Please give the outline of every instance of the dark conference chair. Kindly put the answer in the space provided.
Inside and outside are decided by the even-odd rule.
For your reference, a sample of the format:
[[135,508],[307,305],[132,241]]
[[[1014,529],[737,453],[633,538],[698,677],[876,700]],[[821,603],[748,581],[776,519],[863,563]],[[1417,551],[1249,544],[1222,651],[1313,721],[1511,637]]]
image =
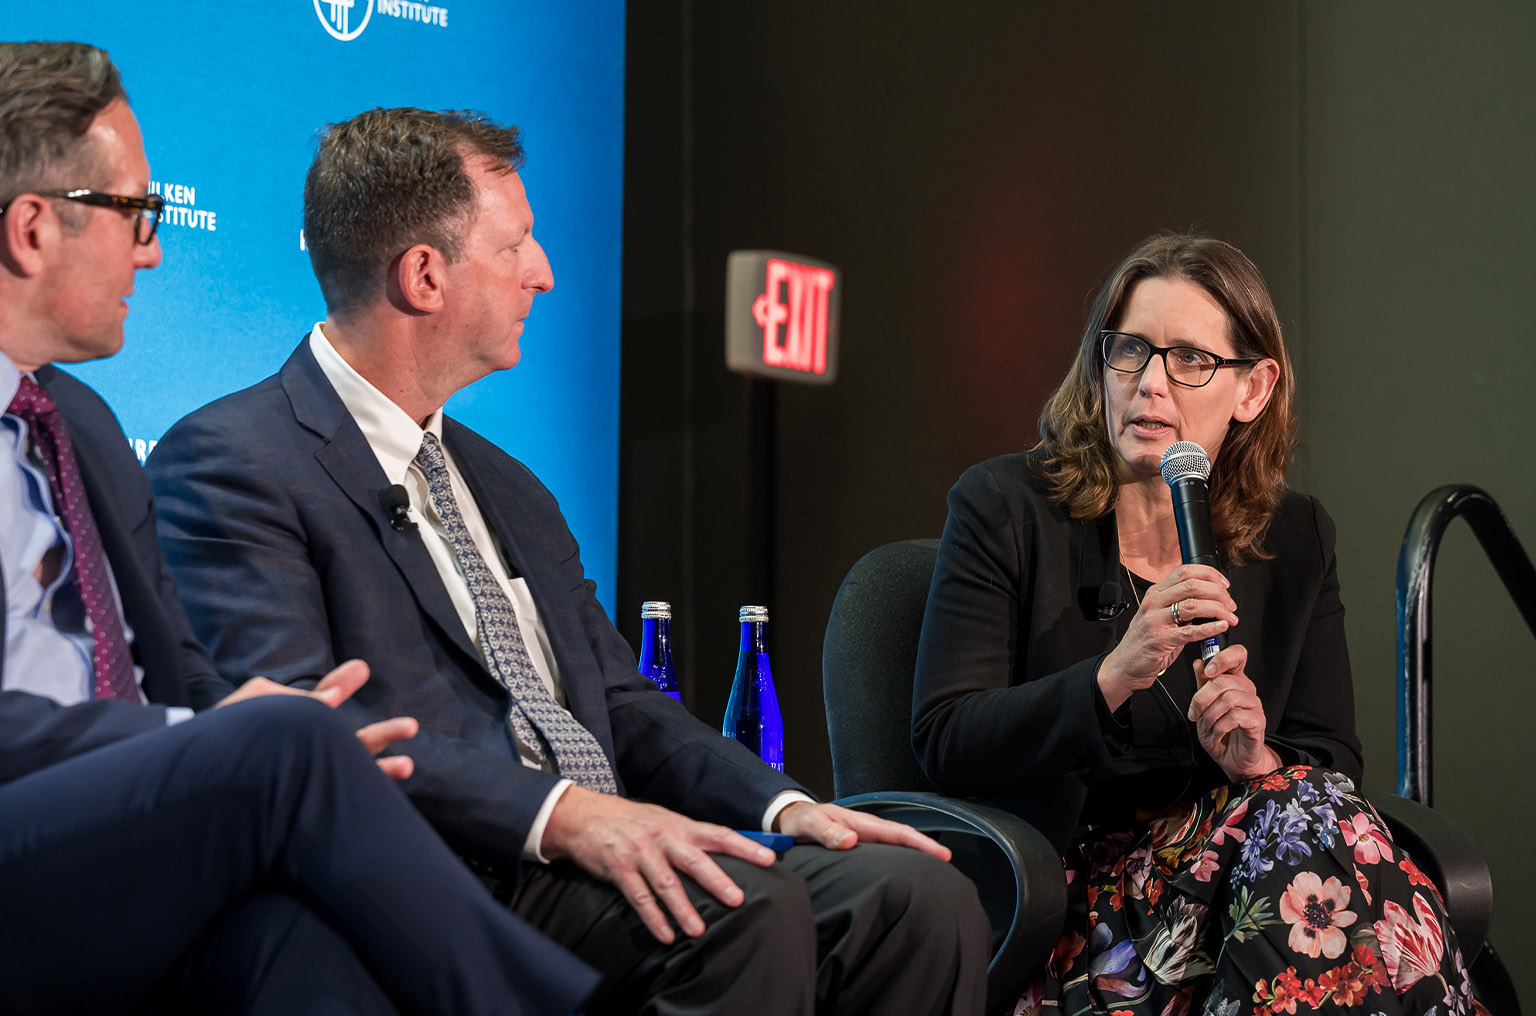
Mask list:
[[[852,565],[832,606],[823,648],[823,678],[837,803],[899,820],[940,836],[956,853],[956,864],[977,882],[1000,942],[989,970],[989,1008],[1004,1002],[1049,955],[1065,918],[1066,896],[1060,858],[1043,835],[1015,815],[937,794],[920,768],[910,743],[910,710],[918,637],[939,541],[905,540],[876,548]],[[1412,800],[1388,794],[1368,794],[1395,837],[1443,891],[1451,921],[1482,996],[1476,960],[1486,939],[1492,912],[1491,880],[1485,859],[1469,838],[1443,816]]]
[[1012,813],[939,795],[919,767],[910,742],[911,696],[918,637],[937,548],[936,539],[888,544],[868,553],[848,572],[832,608],[823,647],[823,676],[837,803],[901,821],[937,837],[954,851],[956,865],[976,882],[994,928],[994,953],[989,970],[988,1009],[994,1009],[1019,991],[1027,975],[1048,958],[1066,916],[1066,892],[1060,857],[1041,833]]

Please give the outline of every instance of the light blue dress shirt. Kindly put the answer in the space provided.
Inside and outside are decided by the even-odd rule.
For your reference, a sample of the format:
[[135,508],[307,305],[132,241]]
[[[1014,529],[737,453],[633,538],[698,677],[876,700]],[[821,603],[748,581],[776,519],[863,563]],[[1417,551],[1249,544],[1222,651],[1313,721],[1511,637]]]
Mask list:
[[[0,415],[0,563],[3,567],[6,601],[3,689],[42,695],[68,706],[93,698],[95,686],[90,628],[76,580],[72,540],[55,511],[48,476],[29,454],[29,423],[8,411]],[[22,374],[10,359],[0,352],[0,407],[8,406],[18,390]],[[46,586],[37,577],[46,557],[50,559]],[[142,670],[135,665],[135,682],[142,684]],[[124,621],[124,629],[131,643],[132,634]]]

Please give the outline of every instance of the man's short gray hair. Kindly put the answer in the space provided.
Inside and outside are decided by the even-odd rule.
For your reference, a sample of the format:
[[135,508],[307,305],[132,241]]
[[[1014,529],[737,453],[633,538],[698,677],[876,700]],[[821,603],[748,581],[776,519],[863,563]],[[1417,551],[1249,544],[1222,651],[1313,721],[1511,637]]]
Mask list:
[[114,101],[127,98],[117,70],[105,51],[85,44],[66,42],[0,43],[0,207],[5,207],[20,193],[47,189],[106,186],[108,168],[101,153],[85,137],[96,116]]

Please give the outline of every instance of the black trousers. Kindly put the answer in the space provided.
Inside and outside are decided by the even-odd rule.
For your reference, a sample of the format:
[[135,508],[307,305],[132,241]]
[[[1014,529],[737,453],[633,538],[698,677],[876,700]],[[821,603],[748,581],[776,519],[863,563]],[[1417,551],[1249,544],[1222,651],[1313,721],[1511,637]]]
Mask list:
[[597,982],[596,974],[497,904],[375,765],[349,729],[319,702],[274,695],[211,711],[177,726],[132,737],[0,786],[0,1013],[110,1014],[137,1011],[237,1014],[348,1013],[569,1013]]
[[865,843],[845,852],[796,845],[766,870],[728,856],[714,858],[745,892],[743,904],[727,908],[686,876],[682,879],[707,928],[700,938],[679,935],[671,946],[657,942],[617,890],[567,864],[537,866],[512,895],[512,907],[535,926],[603,972],[603,983],[583,1011],[590,1014],[812,1014],[980,1014],[984,1007],[991,932],[972,883],[948,864],[906,848]]

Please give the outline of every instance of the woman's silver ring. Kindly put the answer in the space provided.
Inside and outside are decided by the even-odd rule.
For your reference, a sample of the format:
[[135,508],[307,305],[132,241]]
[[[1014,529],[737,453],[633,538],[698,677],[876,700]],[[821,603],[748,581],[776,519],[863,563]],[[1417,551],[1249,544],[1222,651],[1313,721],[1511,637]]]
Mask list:
[[1176,601],[1170,605],[1170,611],[1171,617],[1175,626],[1183,626],[1183,622],[1179,607],[1179,603]]

